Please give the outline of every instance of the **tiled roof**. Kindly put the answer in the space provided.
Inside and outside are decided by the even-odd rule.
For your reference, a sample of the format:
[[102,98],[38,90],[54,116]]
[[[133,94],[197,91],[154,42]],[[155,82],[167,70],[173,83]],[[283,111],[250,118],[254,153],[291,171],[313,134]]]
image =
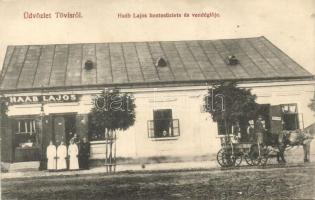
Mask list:
[[[245,80],[265,79],[312,78],[313,76],[264,37],[252,38],[192,41],[146,42],[106,43],[40,45],[8,46],[0,79],[0,90],[19,90],[37,88],[47,88],[98,85],[106,86],[139,84],[144,86],[149,84],[160,83],[201,82],[221,80]],[[240,61],[238,65],[229,65],[227,59],[232,54]],[[156,66],[156,61],[162,57],[168,64],[163,67]],[[93,69],[85,70],[85,63],[88,59],[93,62]]]

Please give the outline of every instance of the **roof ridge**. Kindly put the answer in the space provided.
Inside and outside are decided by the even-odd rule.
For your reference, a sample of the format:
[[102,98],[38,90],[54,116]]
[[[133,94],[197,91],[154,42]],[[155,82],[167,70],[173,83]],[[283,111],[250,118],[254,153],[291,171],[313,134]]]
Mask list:
[[83,42],[65,43],[56,43],[38,44],[24,44],[12,45],[8,45],[8,47],[13,46],[11,47],[22,46],[36,46],[55,45],[66,45],[85,44],[114,44],[125,43],[123,44],[130,43],[139,43],[158,42],[180,42],[199,41],[211,41],[224,40],[243,39],[247,39],[265,37],[263,36],[255,36],[251,37],[247,37],[229,38],[225,38],[221,39],[217,38],[213,39],[202,39],[190,40],[192,39],[186,40],[185,39],[179,40],[156,40],[138,41],[117,41],[109,42],[111,41],[97,42]]

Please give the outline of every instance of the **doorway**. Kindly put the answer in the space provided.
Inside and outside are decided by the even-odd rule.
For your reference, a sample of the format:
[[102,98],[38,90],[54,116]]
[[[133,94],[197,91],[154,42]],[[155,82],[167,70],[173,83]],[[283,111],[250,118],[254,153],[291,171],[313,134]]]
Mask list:
[[69,145],[69,141],[73,136],[73,135],[76,131],[76,114],[64,114],[62,115],[54,115],[53,118],[53,140],[57,145],[60,144],[61,141],[64,141],[66,145]]

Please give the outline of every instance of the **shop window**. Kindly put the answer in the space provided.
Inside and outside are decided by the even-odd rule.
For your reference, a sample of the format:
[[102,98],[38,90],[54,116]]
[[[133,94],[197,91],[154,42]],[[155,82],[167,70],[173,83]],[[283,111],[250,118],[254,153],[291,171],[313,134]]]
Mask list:
[[281,107],[282,112],[282,116],[283,130],[294,130],[299,129],[299,124],[298,113],[297,104],[282,104]]
[[162,109],[160,110],[155,110],[153,113],[153,120],[149,120],[148,123],[148,129],[149,137],[152,138],[175,137],[176,137],[180,135],[179,128],[179,120],[177,119],[173,119],[172,116],[172,110],[170,109]]
[[20,119],[22,120],[17,120],[17,131],[15,137],[16,137],[15,142],[16,140],[16,146],[21,148],[34,147],[37,143],[37,129],[36,120],[32,119]]

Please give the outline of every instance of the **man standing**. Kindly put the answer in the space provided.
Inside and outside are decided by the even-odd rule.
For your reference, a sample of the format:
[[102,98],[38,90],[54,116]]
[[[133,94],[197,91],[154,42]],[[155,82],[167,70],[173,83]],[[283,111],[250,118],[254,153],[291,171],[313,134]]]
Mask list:
[[262,119],[262,116],[259,116],[255,124],[255,125],[254,129],[255,127],[256,141],[258,145],[263,144],[264,140],[264,132],[265,130]]
[[310,150],[311,142],[313,138],[313,136],[309,133],[309,129],[308,131],[304,133],[303,138],[303,144],[304,158],[304,162],[310,162]]
[[89,169],[89,164],[90,148],[90,144],[86,137],[84,137],[79,150],[79,163],[80,169]]
[[255,127],[256,141],[258,146],[259,156],[261,156],[261,146],[264,142],[264,134],[265,128],[262,120],[262,116],[258,116],[258,118],[255,124],[255,125],[254,129]]
[[254,124],[254,120],[251,120],[248,122],[249,126],[247,128],[247,136],[248,142],[252,142],[251,143],[255,141],[255,133]]

